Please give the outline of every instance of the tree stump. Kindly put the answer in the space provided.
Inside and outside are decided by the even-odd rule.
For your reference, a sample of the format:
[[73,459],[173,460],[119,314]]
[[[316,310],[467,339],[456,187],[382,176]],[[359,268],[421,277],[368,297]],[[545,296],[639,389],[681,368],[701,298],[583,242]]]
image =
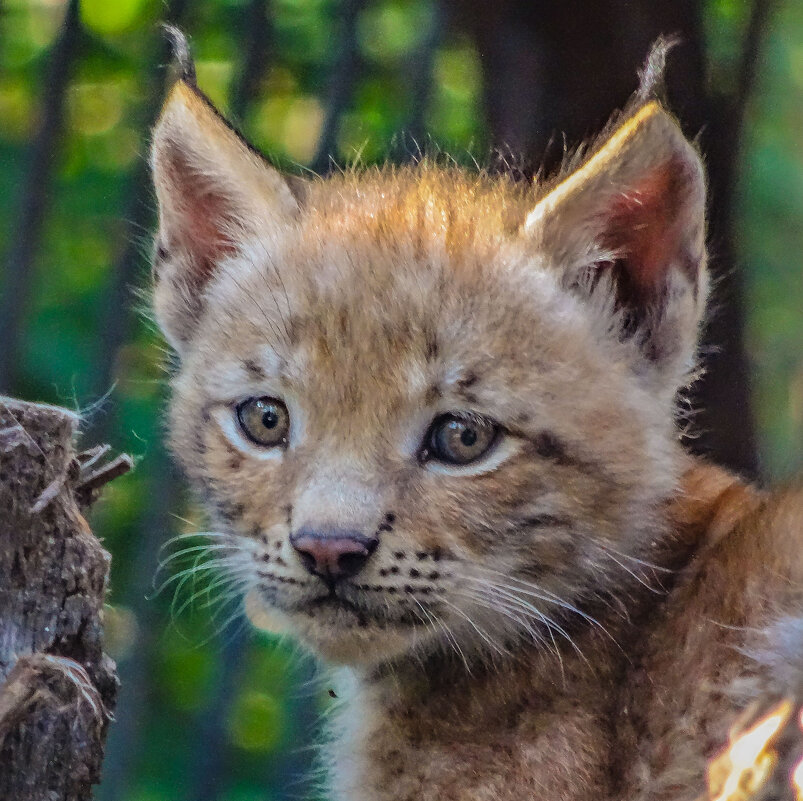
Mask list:
[[99,781],[106,732],[114,707],[117,689],[116,667],[102,649],[103,609],[111,559],[85,521],[80,508],[90,504],[102,484],[131,467],[129,457],[119,457],[103,468],[96,467],[108,448],[100,448],[78,455],[73,446],[79,418],[67,409],[0,398],[0,799],[18,801],[86,801],[92,797],[92,785]]

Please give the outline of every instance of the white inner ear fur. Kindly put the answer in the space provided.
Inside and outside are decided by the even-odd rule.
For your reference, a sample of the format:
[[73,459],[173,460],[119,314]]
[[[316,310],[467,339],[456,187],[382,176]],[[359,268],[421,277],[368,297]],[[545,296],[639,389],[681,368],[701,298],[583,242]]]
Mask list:
[[245,144],[199,93],[180,80],[171,91],[154,130],[151,159],[160,213],[191,213],[199,199],[191,191],[200,177],[231,201],[231,209],[244,217],[240,221],[245,227],[258,222],[269,225],[286,223],[298,213],[299,206],[285,178]]
[[[628,118],[582,166],[568,176],[536,204],[522,225],[522,237],[538,252],[551,258],[563,277],[563,283],[609,321],[612,334],[620,339],[629,336],[636,347],[635,368],[656,390],[674,394],[694,366],[699,323],[704,311],[708,284],[705,263],[705,184],[700,157],[683,135],[675,120],[653,101]],[[638,329],[633,332],[633,319],[638,320]]]

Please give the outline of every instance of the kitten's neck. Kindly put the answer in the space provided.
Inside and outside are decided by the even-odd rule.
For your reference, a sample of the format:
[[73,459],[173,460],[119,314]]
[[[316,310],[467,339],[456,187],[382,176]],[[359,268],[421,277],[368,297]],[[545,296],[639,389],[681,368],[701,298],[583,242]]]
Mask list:
[[[559,647],[560,655],[529,647],[503,660],[474,665],[469,674],[461,660],[442,655],[415,665],[412,661],[361,675],[334,726],[332,783],[337,801],[395,801],[399,798],[414,798],[429,801],[446,798],[474,799],[491,797],[480,788],[497,786],[499,773],[513,769],[511,758],[526,761],[521,745],[531,742],[538,753],[539,731],[547,732],[567,721],[594,745],[578,748],[578,776],[593,776],[597,785],[605,779],[597,769],[606,762],[609,743],[599,726],[613,714],[624,656],[603,633],[587,628],[575,638],[576,651],[568,643]],[[565,787],[547,785],[559,797],[565,796]],[[484,773],[475,788],[462,787]]]

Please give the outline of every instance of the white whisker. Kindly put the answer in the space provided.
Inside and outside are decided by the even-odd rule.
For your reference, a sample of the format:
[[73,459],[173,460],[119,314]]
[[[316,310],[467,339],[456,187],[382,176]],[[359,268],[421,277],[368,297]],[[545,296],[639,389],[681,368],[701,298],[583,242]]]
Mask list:
[[665,593],[664,588],[657,589],[647,582],[646,578],[633,570],[626,565],[610,552],[604,548],[602,548],[602,552],[636,580],[637,582],[656,595],[660,595]]

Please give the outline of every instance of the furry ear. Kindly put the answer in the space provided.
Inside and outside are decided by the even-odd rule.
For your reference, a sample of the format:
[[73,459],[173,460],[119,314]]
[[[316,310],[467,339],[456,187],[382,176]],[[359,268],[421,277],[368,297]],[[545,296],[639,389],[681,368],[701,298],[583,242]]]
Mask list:
[[299,204],[287,180],[255,151],[227,124],[208,100],[193,84],[191,65],[172,88],[153,132],[151,164],[159,211],[159,224],[154,260],[155,289],[154,305],[157,318],[167,338],[179,352],[189,339],[203,304],[203,292],[216,270],[221,259],[235,252],[240,242],[257,233],[277,232],[291,223],[299,211]]
[[672,117],[655,102],[649,102],[621,124],[584,163],[544,196],[529,214],[524,225],[525,235],[564,268],[564,285],[591,298],[607,293],[606,312],[620,339],[635,339],[639,346],[638,370],[659,378],[661,383],[674,393],[692,365],[699,321],[703,312],[707,285],[705,265],[705,183],[701,159]]

